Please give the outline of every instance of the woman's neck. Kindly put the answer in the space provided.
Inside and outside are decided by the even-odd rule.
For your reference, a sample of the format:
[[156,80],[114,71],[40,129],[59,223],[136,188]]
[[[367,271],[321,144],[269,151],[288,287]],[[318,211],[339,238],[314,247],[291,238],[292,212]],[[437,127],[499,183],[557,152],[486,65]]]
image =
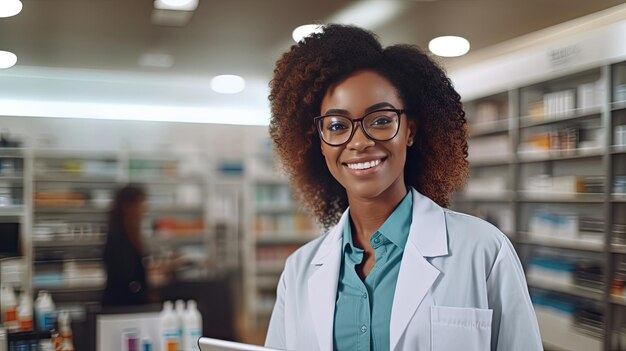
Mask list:
[[369,247],[369,240],[374,233],[378,230],[407,194],[407,189],[403,181],[402,184],[394,184],[392,187],[375,198],[362,198],[348,194],[348,198],[350,209],[350,217],[353,227],[353,239],[358,247],[364,248],[366,242]]

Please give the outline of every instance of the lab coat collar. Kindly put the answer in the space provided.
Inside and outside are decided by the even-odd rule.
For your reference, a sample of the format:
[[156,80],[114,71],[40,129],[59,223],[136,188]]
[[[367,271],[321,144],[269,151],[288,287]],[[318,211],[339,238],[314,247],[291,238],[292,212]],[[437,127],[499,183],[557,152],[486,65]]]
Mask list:
[[[412,221],[409,236],[400,268],[391,314],[390,333],[390,350],[394,349],[423,299],[439,275],[439,271],[427,261],[425,257],[434,257],[448,254],[447,235],[444,210],[427,197],[412,189],[413,201]],[[333,324],[334,312],[341,258],[342,229],[348,217],[348,210],[346,210],[338,223],[326,235],[311,263],[318,267],[308,280],[308,295],[318,341],[321,350],[333,350]]]

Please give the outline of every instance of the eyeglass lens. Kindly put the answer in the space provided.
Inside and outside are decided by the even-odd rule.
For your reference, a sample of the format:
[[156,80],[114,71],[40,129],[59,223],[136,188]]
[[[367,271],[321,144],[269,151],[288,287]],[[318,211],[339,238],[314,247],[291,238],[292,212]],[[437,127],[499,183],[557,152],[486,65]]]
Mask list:
[[[362,127],[367,135],[372,139],[379,141],[385,141],[394,137],[397,132],[399,125],[399,115],[394,111],[374,111],[363,118],[361,122]],[[318,121],[321,135],[325,142],[332,145],[340,145],[346,143],[352,135],[355,124],[353,120],[347,117],[330,115],[322,118]]]

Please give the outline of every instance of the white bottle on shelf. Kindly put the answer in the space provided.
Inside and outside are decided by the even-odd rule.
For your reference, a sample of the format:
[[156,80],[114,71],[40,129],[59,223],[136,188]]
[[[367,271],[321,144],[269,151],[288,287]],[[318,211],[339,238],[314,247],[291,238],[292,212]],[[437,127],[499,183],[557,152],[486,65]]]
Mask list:
[[186,351],[188,349],[183,347],[183,317],[185,313],[185,303],[184,301],[179,299],[175,301],[175,305],[174,305],[178,323],[178,335],[179,341],[178,350],[181,351],[183,350]]
[[163,309],[160,315],[161,333],[161,340],[160,342],[162,351],[178,351],[180,342],[179,335],[179,327],[178,318],[173,308],[173,305],[171,301],[164,301]]
[[55,310],[55,305],[49,293],[46,291],[39,291],[37,300],[35,302],[35,315],[36,325],[37,329],[42,330],[50,330],[54,328]]
[[73,342],[73,336],[71,326],[71,319],[69,313],[66,311],[60,311],[58,316],[58,320],[59,330],[62,341],[62,346],[61,351],[74,351]]
[[33,331],[33,314],[32,301],[30,295],[26,293],[22,293],[20,296],[20,300],[19,304],[17,308],[17,317],[20,331]]
[[198,344],[198,340],[202,335],[202,317],[200,313],[197,308],[196,300],[189,300],[187,303],[187,309],[183,317],[183,347],[184,351],[199,351]]
[[19,327],[17,316],[17,300],[13,288],[9,285],[3,285],[1,291],[0,300],[1,304],[2,316],[2,321],[8,332],[18,331]]

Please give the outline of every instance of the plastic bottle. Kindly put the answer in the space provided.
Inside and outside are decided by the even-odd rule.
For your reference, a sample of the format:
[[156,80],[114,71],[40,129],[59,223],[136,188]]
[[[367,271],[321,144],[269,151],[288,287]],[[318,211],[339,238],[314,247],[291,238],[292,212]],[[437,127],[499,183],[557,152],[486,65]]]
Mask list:
[[43,330],[48,331],[54,328],[55,309],[55,305],[49,293],[43,290],[39,291],[37,300],[35,302],[35,312],[36,326],[39,330]]
[[152,345],[152,341],[149,336],[143,336],[141,340],[141,351],[152,351],[153,349]]
[[0,297],[2,304],[2,314],[4,325],[8,332],[15,332],[19,330],[19,326],[17,318],[17,300],[14,292],[11,286],[2,286],[2,295]]
[[60,311],[58,318],[58,322],[59,326],[60,336],[62,340],[62,344],[61,351],[74,351],[73,343],[73,339],[71,327],[71,319],[69,313],[65,311]]
[[183,346],[185,351],[199,351],[198,344],[198,340],[201,336],[202,332],[202,317],[200,313],[197,308],[196,300],[189,300],[187,303],[187,309],[184,315],[183,320],[183,330],[184,334],[183,339]]
[[20,301],[17,310],[17,317],[19,325],[19,331],[33,331],[33,314],[32,301],[30,295],[26,293],[22,293],[20,297]]
[[179,334],[178,318],[173,308],[173,305],[171,301],[165,301],[163,307],[163,309],[160,315],[161,333],[161,351],[178,351],[179,347]]
[[178,321],[178,335],[179,341],[178,350],[181,351],[187,351],[188,349],[183,346],[184,341],[183,340],[183,325],[184,323],[183,318],[185,314],[185,303],[184,301],[179,299],[175,301],[175,311]]

